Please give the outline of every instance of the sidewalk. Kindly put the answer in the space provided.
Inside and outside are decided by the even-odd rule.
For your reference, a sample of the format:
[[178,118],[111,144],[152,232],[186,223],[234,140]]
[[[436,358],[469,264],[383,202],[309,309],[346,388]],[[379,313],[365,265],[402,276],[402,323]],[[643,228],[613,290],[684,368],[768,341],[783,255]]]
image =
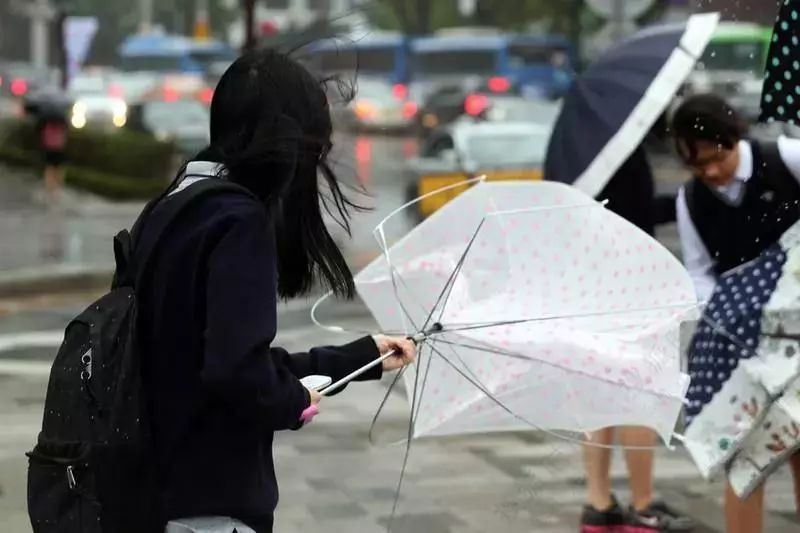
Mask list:
[[[40,182],[28,172],[0,164],[0,269],[0,299],[34,295],[91,290],[107,287],[114,269],[113,238],[118,231],[130,228],[145,205],[144,201],[124,202],[111,202],[94,195],[65,188],[62,204],[58,210],[49,210],[41,200],[43,192]],[[360,230],[352,240],[341,235],[338,226],[332,227],[333,234],[337,236],[344,253],[355,272],[364,267],[378,254],[378,248],[371,236],[371,228],[364,230],[364,221],[361,217],[358,221]]]
[[143,202],[110,203],[93,195],[65,189],[61,207],[57,210],[50,210],[38,199],[42,196],[41,184],[26,171],[0,166],[0,275],[0,297],[21,292],[47,292],[63,290],[65,283],[86,282],[109,279],[113,266],[112,238],[115,232],[130,226],[143,207]]
[[[421,439],[413,442],[400,502],[392,527],[392,533],[567,533],[574,532],[585,496],[580,448],[575,444],[546,437],[537,431]],[[342,394],[324,401],[321,413],[307,429],[276,434],[274,457],[282,495],[276,518],[276,532],[323,531],[334,533],[382,533],[390,515],[405,448],[402,442],[408,422],[409,405],[401,391],[393,395],[376,429],[376,444],[371,445],[368,436],[369,422],[386,389],[384,383],[354,383]],[[25,501],[26,462],[23,453],[31,448],[40,425],[47,375],[0,374],[0,532],[29,533]],[[684,450],[658,450],[656,465],[656,486],[658,494],[699,523],[695,533],[723,533],[722,484],[702,481]],[[793,517],[791,481],[785,468],[771,478],[767,487],[767,533],[786,533],[800,529]],[[321,330],[293,315],[300,307],[281,313],[279,319],[284,324],[276,344],[295,352],[315,345],[347,342],[354,334],[335,335]],[[0,332],[56,327],[58,316],[0,319]],[[612,469],[614,490],[623,502],[629,501],[623,457],[616,452]],[[336,317],[336,323],[352,330],[367,326],[362,319]],[[46,358],[46,354],[29,351],[15,355],[20,358]]]

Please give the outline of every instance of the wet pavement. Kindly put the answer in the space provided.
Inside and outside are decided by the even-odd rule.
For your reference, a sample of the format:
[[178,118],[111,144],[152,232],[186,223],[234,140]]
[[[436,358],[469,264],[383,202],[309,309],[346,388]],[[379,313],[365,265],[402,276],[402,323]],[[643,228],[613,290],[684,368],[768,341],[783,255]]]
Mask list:
[[[531,432],[414,441],[392,532],[460,533],[489,531],[550,533],[575,531],[584,495],[580,451],[576,445]],[[402,392],[394,393],[376,430],[376,444],[369,444],[369,422],[388,385],[384,382],[351,386],[345,393],[324,402],[322,413],[308,429],[278,435],[274,449],[281,490],[276,532],[324,530],[336,533],[384,531],[391,514],[405,449],[402,442],[410,409]],[[65,296],[46,295],[17,302],[0,302],[0,532],[30,532],[25,507],[25,452],[32,446],[40,424],[48,369],[66,322],[92,299],[92,293]],[[111,238],[116,230],[129,226],[141,209],[142,202],[115,204],[70,191],[60,212],[50,213],[37,200],[37,181],[21,172],[0,167],[0,273],[68,266],[111,268]],[[367,193],[354,195],[356,201],[374,209],[354,216],[352,238],[344,243],[345,254],[355,267],[365,264],[378,250],[371,230],[405,200],[409,177],[404,174],[404,162],[416,152],[415,142],[403,138],[374,136],[338,137],[334,154],[339,174],[354,187],[363,187]],[[658,452],[657,489],[671,504],[697,519],[699,533],[722,532],[721,484],[702,481],[683,450]],[[278,344],[292,350],[348,341],[354,334],[327,333],[310,324],[310,299],[281,306]],[[800,530],[792,518],[791,483],[786,471],[780,471],[768,485],[768,533]],[[376,329],[362,305],[323,305],[321,319],[351,331]],[[660,192],[675,192],[683,175],[671,161],[656,162]],[[622,459],[615,458],[614,487],[622,502],[629,500]],[[414,225],[409,217],[396,217],[386,226],[389,243]],[[673,251],[678,241],[674,227],[666,227],[658,236]]]
[[[130,227],[143,207],[144,202],[108,202],[93,195],[66,189],[60,209],[48,209],[43,201],[44,195],[40,180],[26,171],[0,165],[0,278],[25,270],[46,272],[55,269],[111,269],[113,265],[112,240],[116,231]],[[371,231],[386,215],[406,201],[406,184],[403,169],[405,160],[416,152],[415,140],[392,137],[357,137],[343,136],[337,139],[332,157],[338,174],[344,183],[344,190],[355,203],[369,209],[354,214],[352,221],[352,238],[348,238],[339,227],[332,223],[332,231],[355,266],[362,266],[379,250]],[[388,240],[394,240],[409,230],[413,221],[404,217],[396,217],[388,227]]]
[[[412,442],[406,475],[391,530],[397,533],[476,533],[503,529],[504,533],[557,533],[577,531],[577,522],[584,496],[580,451],[576,445],[531,432],[425,439]],[[325,531],[340,533],[384,531],[392,510],[405,450],[403,440],[408,422],[409,406],[402,390],[393,394],[376,428],[372,445],[369,438],[370,421],[389,383],[386,377],[383,382],[351,385],[343,394],[323,401],[321,414],[304,430],[278,434],[275,444],[275,459],[282,494],[276,521],[276,532]],[[32,445],[40,425],[46,382],[46,368],[56,346],[0,351],[0,532],[29,533],[25,506],[26,461],[23,455]],[[722,533],[722,484],[704,482],[683,450],[658,450],[656,493],[698,521],[697,533]],[[276,343],[290,350],[302,350],[314,345],[343,343],[354,337],[355,333],[334,334],[317,329],[308,319],[310,300],[283,306],[279,314],[280,334]],[[80,310],[83,300],[56,308],[20,313],[0,319],[0,347],[25,332],[37,332],[44,341],[48,332],[57,334],[65,320]],[[789,475],[784,469],[773,476],[768,485],[768,533],[784,533],[800,529],[792,519],[793,500]],[[326,305],[320,310],[324,319],[352,331],[375,327],[359,304]],[[622,457],[617,452],[613,468],[614,489],[623,503],[629,500]]]

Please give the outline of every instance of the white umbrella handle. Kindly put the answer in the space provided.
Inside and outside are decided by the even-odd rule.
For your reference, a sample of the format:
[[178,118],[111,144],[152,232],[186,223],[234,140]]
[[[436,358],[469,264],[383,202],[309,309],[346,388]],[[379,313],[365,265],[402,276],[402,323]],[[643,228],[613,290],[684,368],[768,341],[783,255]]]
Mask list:
[[[337,390],[359,376],[378,365],[391,356],[395,355],[395,350],[392,350],[358,369],[334,383],[325,388],[319,392],[323,397]],[[317,405],[311,405],[302,412],[300,419],[304,424],[310,423],[319,412]]]
[[360,368],[336,382],[323,389],[320,393],[321,396],[326,396],[335,391],[384,361],[397,353],[393,350],[390,351]]

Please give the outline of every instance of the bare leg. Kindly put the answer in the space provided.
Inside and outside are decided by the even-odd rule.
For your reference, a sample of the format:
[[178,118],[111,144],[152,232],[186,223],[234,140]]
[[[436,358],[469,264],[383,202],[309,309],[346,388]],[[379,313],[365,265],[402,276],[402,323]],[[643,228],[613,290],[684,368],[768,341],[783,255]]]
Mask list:
[[612,506],[610,473],[611,455],[611,448],[590,445],[592,444],[611,445],[615,433],[613,428],[606,428],[590,434],[590,444],[583,447],[585,468],[587,481],[588,503],[596,509],[601,511],[606,510]]
[[44,173],[45,188],[48,199],[49,205],[57,205],[60,201],[61,189],[63,186],[64,177],[63,170],[60,166],[46,165]]
[[[632,504],[637,511],[644,511],[653,501],[653,480],[654,448],[657,436],[653,430],[642,427],[625,427],[620,429],[620,442],[625,448],[625,456],[629,477],[629,484],[632,496]],[[629,448],[651,448],[646,450],[634,449]]]
[[762,533],[763,527],[764,484],[757,489],[745,500],[739,499],[728,483],[726,487],[725,502],[726,533]]
[[800,452],[797,452],[791,457],[790,461],[790,465],[792,472],[794,480],[794,486],[796,506],[796,511],[800,517]]

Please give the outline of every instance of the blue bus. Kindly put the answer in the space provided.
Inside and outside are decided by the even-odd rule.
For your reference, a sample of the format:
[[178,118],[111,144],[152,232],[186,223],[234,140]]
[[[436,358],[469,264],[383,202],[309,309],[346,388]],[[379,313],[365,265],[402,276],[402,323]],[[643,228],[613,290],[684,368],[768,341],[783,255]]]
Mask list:
[[562,94],[570,84],[573,75],[574,51],[569,40],[561,36],[485,35],[459,36],[438,36],[418,38],[411,42],[410,72],[415,82],[421,83],[451,79],[455,80],[470,76],[503,78],[513,85],[525,88],[529,91],[549,95]]
[[181,36],[157,34],[129,36],[119,48],[120,64],[122,71],[145,71],[179,73],[204,73],[210,65],[221,62],[234,60],[236,56],[235,50],[230,46],[222,42],[214,40],[195,40]]
[[387,33],[383,34],[369,34],[363,38],[351,40],[339,39],[330,39],[316,42],[309,51],[307,61],[316,70],[326,73],[341,73],[347,75],[357,74],[382,79],[391,84],[406,84],[409,79],[408,39],[400,34]]

